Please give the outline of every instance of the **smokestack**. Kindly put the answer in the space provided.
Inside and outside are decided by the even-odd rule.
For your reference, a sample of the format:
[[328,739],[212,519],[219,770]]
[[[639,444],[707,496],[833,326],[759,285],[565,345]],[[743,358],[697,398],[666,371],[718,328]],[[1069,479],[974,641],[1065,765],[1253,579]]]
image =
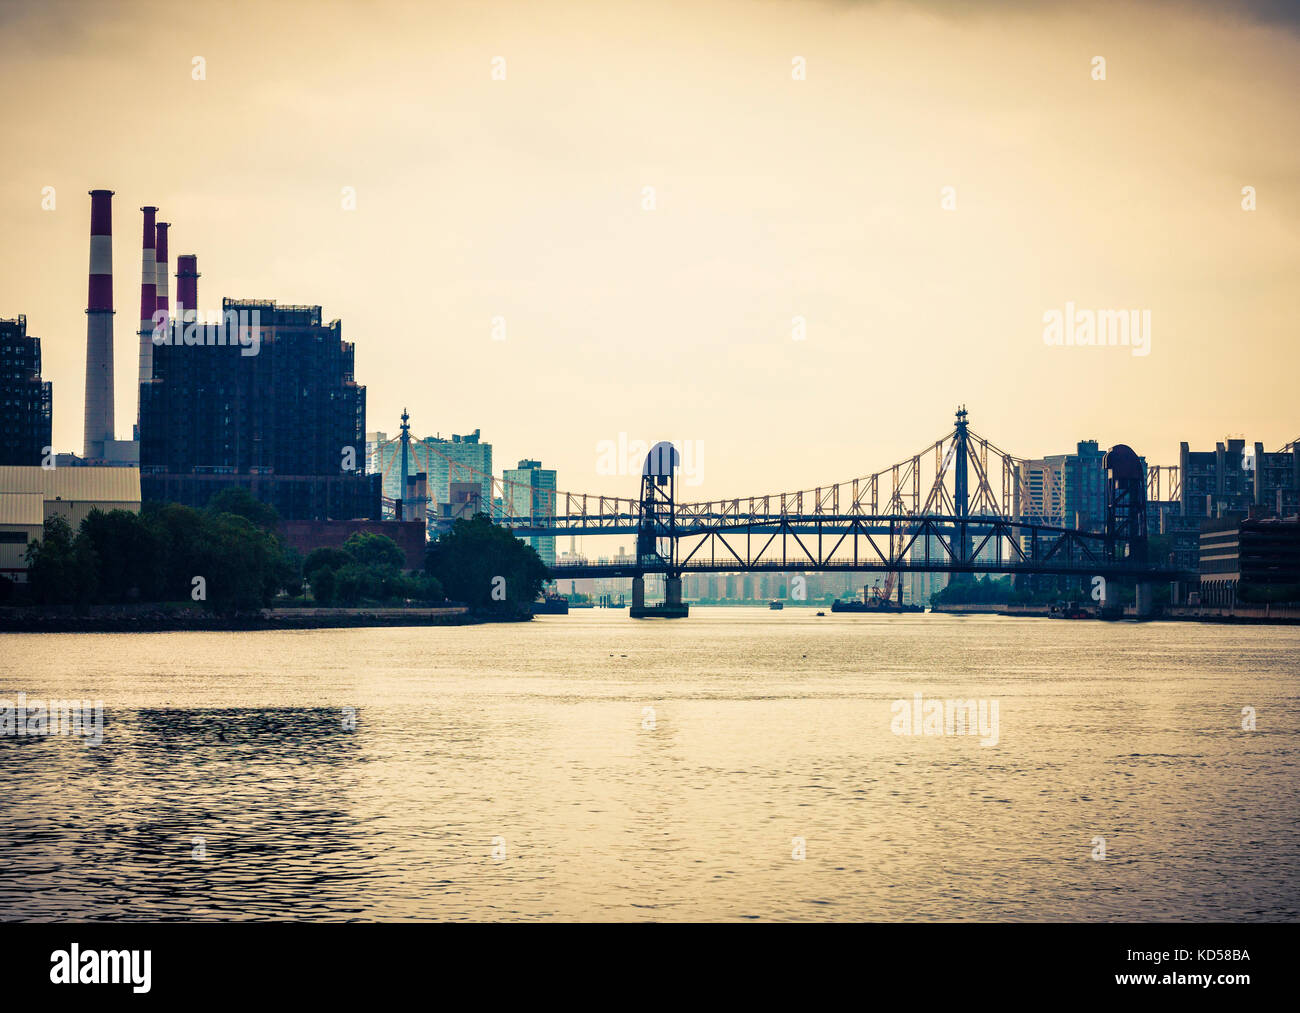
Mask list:
[[153,323],[152,319],[156,306],[156,258],[155,249],[156,227],[155,217],[158,207],[146,206],[140,209],[143,213],[142,275],[141,288],[139,340],[139,383],[148,382],[152,376]]
[[115,439],[114,420],[112,245],[112,190],[99,189],[91,191],[90,253],[87,310],[87,340],[83,456],[90,458],[103,458],[106,442]]
[[197,279],[201,276],[197,271],[197,256],[192,254],[177,256],[177,317],[183,321],[194,318],[197,308]]
[[165,222],[158,222],[156,228],[156,310],[163,314],[163,328],[169,328],[169,275],[167,234],[170,224]]

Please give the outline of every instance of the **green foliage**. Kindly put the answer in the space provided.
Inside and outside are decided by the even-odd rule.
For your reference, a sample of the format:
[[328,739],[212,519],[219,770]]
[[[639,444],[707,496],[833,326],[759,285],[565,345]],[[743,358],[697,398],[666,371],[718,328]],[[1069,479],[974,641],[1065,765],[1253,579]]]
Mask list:
[[962,575],[955,575],[952,581],[944,588],[933,595],[931,601],[935,604],[947,604],[1006,603],[1014,594],[1010,576],[991,578],[986,574],[981,578],[975,579]]
[[343,545],[343,551],[357,563],[363,566],[401,570],[405,563],[404,554],[393,539],[387,536],[368,532],[359,532],[350,536]]
[[220,514],[233,514],[247,519],[255,526],[267,531],[274,531],[278,529],[280,518],[277,510],[271,505],[258,500],[250,491],[241,486],[231,486],[223,489],[210,499],[207,508],[210,512]]
[[366,532],[359,532],[349,537],[342,548],[319,548],[309,554],[302,567],[317,603],[353,607],[366,603],[435,602],[444,598],[441,584],[430,575],[403,573],[404,556],[397,543],[387,536]]
[[313,575],[322,569],[333,572],[353,561],[352,557],[342,549],[334,547],[320,547],[309,553],[302,565],[302,571],[309,581],[313,580]]
[[117,510],[106,512],[95,509],[81,522],[80,537],[85,537],[93,548],[97,563],[98,600],[107,603],[119,603],[135,599],[157,600],[164,588],[164,576],[160,564],[159,535],[144,517],[131,511]]
[[36,603],[48,605],[86,605],[95,601],[98,588],[98,562],[91,541],[83,534],[74,534],[65,518],[55,515],[45,522],[42,542],[29,542],[26,552],[28,571],[29,592]]
[[[403,553],[391,538],[366,532],[351,536],[343,548],[315,549],[305,560],[282,544],[276,532],[278,516],[242,489],[229,489],[213,497],[207,510],[199,511],[175,504],[148,504],[141,513],[91,511],[76,534],[61,516],[47,522],[43,539],[28,546],[28,595],[35,603],[54,605],[164,601],[194,602],[224,615],[266,607],[282,591],[300,594],[305,573],[317,602],[354,605],[369,602],[442,601],[442,584],[431,574],[402,572]],[[195,599],[196,577],[202,577],[203,598]]]
[[46,524],[42,543],[32,542],[27,551],[31,600],[41,604],[120,603],[130,601],[193,601],[194,577],[204,578],[205,597],[197,602],[223,614],[262,608],[282,589],[296,590],[301,582],[301,565],[296,553],[284,548],[272,530],[243,514],[251,513],[264,523],[267,513],[251,509],[238,497],[229,497],[223,502],[242,512],[198,511],[174,504],[154,505],[137,515],[127,511],[91,511],[75,536],[66,521],[56,516]]
[[[426,571],[438,579],[450,598],[465,602],[476,609],[498,612],[523,612],[537,598],[547,577],[547,569],[533,548],[490,520],[485,514],[479,514],[471,520],[460,519],[429,548],[426,558]],[[494,599],[493,592],[498,588],[504,592],[504,600]],[[495,578],[504,578],[504,585]]]
[[278,539],[243,516],[223,513],[210,513],[206,517],[187,583],[192,588],[193,576],[204,576],[206,587],[206,604],[214,611],[224,614],[253,610],[269,605],[282,584],[285,563]]

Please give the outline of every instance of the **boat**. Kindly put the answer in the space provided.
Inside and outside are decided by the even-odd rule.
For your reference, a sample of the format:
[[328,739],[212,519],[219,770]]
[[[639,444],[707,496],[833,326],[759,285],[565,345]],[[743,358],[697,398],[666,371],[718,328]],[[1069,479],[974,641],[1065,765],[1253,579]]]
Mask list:
[[823,617],[827,614],[823,611],[819,611],[815,613],[817,617]]
[[1094,613],[1075,601],[1052,603],[1049,609],[1049,616],[1053,618],[1066,619],[1091,619],[1096,617]]
[[895,614],[900,613],[924,613],[924,606],[919,604],[901,604],[881,598],[874,598],[869,601],[855,600],[843,601],[837,598],[832,602],[831,611],[837,613]]
[[777,600],[772,600],[769,604],[769,610],[782,610],[784,607],[784,602]]
[[533,602],[531,606],[531,615],[567,615],[569,611],[569,603],[566,597],[556,594],[548,594],[542,600]]

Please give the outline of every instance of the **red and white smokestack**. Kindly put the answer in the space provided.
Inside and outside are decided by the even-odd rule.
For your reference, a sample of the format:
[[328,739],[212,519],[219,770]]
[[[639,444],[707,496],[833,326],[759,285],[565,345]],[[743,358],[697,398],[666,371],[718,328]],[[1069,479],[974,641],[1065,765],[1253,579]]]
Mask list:
[[192,255],[179,255],[177,259],[177,318],[182,321],[195,319],[197,311],[197,279],[201,276],[197,271],[197,256]]
[[169,330],[169,273],[167,231],[171,224],[159,221],[156,226],[156,311],[162,314],[163,327]]
[[159,208],[152,206],[141,207],[143,214],[143,227],[139,340],[139,382],[143,383],[152,379],[153,317],[156,307],[156,214]]
[[114,420],[112,242],[112,190],[98,189],[91,191],[90,253],[87,310],[87,339],[84,426],[84,457],[103,458],[106,442],[115,439]]

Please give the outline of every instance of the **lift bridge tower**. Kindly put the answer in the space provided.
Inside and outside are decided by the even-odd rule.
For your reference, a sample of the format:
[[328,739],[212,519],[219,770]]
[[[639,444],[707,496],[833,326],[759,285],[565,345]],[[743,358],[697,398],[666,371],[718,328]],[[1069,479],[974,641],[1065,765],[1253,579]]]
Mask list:
[[[631,618],[682,618],[688,615],[689,607],[683,603],[681,573],[677,563],[677,543],[675,517],[675,474],[680,465],[680,455],[671,442],[661,441],[651,448],[643,467],[640,504],[641,519],[637,535],[636,554],[637,571],[633,579],[633,598],[630,614]],[[665,601],[652,607],[645,604],[644,572],[649,567],[665,570]]]

